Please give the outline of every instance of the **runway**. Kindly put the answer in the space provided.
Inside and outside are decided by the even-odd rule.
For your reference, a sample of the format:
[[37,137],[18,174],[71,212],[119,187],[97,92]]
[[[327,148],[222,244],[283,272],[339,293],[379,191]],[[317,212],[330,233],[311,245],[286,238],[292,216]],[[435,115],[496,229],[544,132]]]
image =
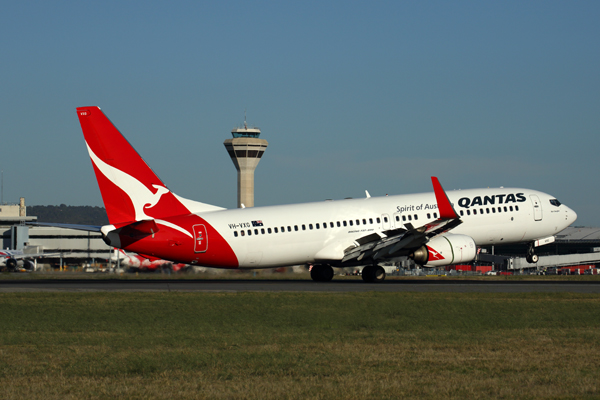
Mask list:
[[180,291],[193,292],[365,292],[369,291],[382,292],[450,292],[465,293],[469,292],[510,293],[549,292],[600,293],[600,281],[497,281],[463,280],[446,281],[436,280],[389,280],[376,284],[368,284],[359,279],[355,280],[335,280],[326,283],[300,279],[294,280],[242,279],[228,280],[222,279],[204,280],[165,280],[143,279],[138,280],[122,279],[47,279],[27,280],[8,280],[0,281],[0,293],[19,292],[42,292],[55,291],[86,292],[90,291],[125,292],[159,291],[172,292]]

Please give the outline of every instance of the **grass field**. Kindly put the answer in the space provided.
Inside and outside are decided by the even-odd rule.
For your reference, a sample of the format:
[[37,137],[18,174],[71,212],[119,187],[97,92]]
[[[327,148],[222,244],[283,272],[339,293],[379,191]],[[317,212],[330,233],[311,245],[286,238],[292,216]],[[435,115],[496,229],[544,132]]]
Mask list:
[[0,399],[187,398],[299,399],[462,398],[600,398],[600,295],[560,294],[335,293],[56,293],[0,293]]

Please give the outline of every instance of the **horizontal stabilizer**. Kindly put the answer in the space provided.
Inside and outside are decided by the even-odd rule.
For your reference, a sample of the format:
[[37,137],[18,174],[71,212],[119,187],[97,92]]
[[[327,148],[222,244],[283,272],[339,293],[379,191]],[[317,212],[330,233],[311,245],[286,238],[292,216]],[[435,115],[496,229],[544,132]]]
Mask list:
[[62,223],[55,223],[33,222],[27,222],[26,225],[31,226],[38,226],[53,227],[71,229],[92,232],[101,232],[101,226],[91,225],[70,224]]
[[143,236],[152,235],[158,232],[159,228],[155,221],[156,220],[144,220],[140,221],[137,221],[119,228],[118,231],[122,234],[137,236]]

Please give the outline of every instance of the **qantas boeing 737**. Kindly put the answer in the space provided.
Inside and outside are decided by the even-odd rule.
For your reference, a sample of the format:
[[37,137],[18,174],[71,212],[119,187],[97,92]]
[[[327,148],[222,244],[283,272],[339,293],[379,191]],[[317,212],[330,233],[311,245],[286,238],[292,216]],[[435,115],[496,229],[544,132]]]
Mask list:
[[513,188],[477,189],[445,192],[437,179],[432,177],[433,193],[372,197],[367,194],[365,198],[288,205],[234,209],[227,209],[181,198],[169,190],[98,107],[79,107],[77,113],[108,216],[110,225],[78,228],[100,231],[106,243],[114,247],[174,262],[220,268],[256,269],[308,264],[313,265],[311,276],[314,281],[330,281],[334,275],[333,267],[364,266],[362,277],[367,282],[380,282],[386,277],[381,262],[409,257],[422,266],[429,267],[468,262],[475,258],[478,246],[522,242],[530,243],[528,261],[538,262],[533,248],[554,241],[554,235],[576,221],[576,213],[552,196],[535,190]]

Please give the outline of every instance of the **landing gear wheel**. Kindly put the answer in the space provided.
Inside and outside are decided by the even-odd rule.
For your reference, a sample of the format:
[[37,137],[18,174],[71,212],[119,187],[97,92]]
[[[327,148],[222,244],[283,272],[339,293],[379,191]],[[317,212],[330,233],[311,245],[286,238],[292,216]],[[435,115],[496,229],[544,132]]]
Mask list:
[[321,282],[327,282],[331,281],[334,275],[334,272],[332,267],[328,265],[314,265],[311,270],[311,277],[314,281]]
[[386,274],[384,269],[380,266],[365,266],[362,271],[362,278],[364,282],[371,283],[377,283],[382,282],[385,278]]
[[528,250],[528,255],[527,253],[526,259],[528,263],[537,263],[539,260],[539,256],[534,253],[534,249],[533,244],[531,244]]
[[376,266],[374,269],[373,278],[374,278],[373,282],[377,283],[381,282],[385,280],[386,274],[384,268],[380,266]]

